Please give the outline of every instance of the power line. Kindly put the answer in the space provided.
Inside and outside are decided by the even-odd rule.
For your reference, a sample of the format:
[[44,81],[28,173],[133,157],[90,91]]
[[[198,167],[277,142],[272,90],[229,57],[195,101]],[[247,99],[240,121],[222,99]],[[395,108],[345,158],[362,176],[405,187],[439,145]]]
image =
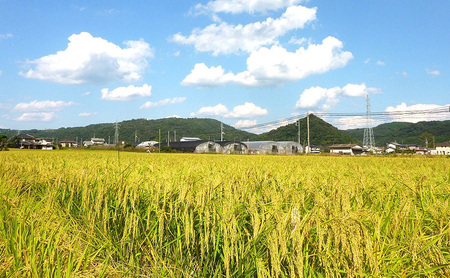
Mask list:
[[[380,119],[391,119],[414,116],[423,115],[437,115],[446,113],[450,113],[450,106],[446,106],[433,109],[415,110],[395,111],[375,112],[371,112],[371,118]],[[316,116],[328,118],[329,117],[363,117],[368,114],[365,112],[355,113],[318,112],[312,113]],[[249,130],[269,126],[283,122],[287,122],[294,121],[300,119],[300,116],[296,115],[298,116],[294,116],[277,120],[254,125],[239,129],[243,130]]]

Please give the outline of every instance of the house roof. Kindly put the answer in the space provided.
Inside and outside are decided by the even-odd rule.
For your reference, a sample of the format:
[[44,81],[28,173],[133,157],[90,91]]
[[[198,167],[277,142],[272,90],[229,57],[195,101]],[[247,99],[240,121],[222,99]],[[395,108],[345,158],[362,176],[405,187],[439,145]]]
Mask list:
[[437,147],[450,147],[450,142],[441,142],[443,143],[439,143],[438,142]]
[[329,147],[331,149],[362,149],[362,147],[356,144],[335,144]]
[[19,133],[18,138],[22,139],[33,140],[36,138],[28,134],[20,134]]

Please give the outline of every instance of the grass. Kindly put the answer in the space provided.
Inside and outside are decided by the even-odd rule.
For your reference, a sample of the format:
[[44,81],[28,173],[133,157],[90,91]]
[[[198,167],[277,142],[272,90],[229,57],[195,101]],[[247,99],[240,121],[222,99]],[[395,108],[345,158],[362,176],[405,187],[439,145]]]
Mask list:
[[109,151],[11,151],[0,153],[0,277],[251,277],[441,277],[450,276],[450,159],[443,157],[372,157],[244,156],[120,153],[120,165],[117,153]]

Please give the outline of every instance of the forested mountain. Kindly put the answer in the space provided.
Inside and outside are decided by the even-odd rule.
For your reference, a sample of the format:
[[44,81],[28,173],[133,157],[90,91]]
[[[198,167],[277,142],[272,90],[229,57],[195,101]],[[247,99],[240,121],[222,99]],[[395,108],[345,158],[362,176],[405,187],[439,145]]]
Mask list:
[[[448,141],[450,140],[450,121],[429,121],[425,122],[412,123],[402,122],[395,122],[383,124],[373,128],[375,140],[377,146],[383,146],[387,143],[395,141],[399,143],[415,143],[424,145],[424,141],[423,139],[425,134],[431,134],[436,143]],[[350,130],[346,130],[346,133],[354,138],[363,138],[364,129],[354,129]],[[428,143],[432,145],[432,142]]]
[[[158,140],[159,134],[159,130],[161,130],[161,140],[164,141],[168,138],[168,132],[170,132],[170,140],[173,140],[175,133],[178,140],[183,136],[192,137],[199,137],[203,139],[220,140],[221,122],[213,119],[202,119],[192,118],[188,119],[176,118],[166,118],[164,119],[151,120],[143,119],[136,119],[125,121],[119,123],[119,140],[124,140],[128,142],[135,142],[135,135],[137,135],[137,141]],[[19,132],[29,134],[36,137],[43,137],[56,138],[59,140],[67,139],[74,140],[87,140],[93,137],[103,138],[107,141],[113,142],[115,131],[115,123],[105,123],[103,124],[95,124],[84,127],[75,127],[46,130],[22,130]],[[246,140],[256,135],[254,134],[236,129],[234,127],[224,124],[224,139],[229,140]],[[5,134],[10,138],[18,134],[16,130],[0,129],[0,134]]]
[[[360,143],[361,139],[357,139],[352,137],[316,116],[312,114],[310,116],[310,141],[311,145],[318,145],[318,146],[335,144],[340,143]],[[291,141],[298,141],[298,128],[295,123],[292,123],[267,132],[258,136],[257,140]],[[305,144],[307,141],[307,118],[300,119],[300,132],[301,144]]]

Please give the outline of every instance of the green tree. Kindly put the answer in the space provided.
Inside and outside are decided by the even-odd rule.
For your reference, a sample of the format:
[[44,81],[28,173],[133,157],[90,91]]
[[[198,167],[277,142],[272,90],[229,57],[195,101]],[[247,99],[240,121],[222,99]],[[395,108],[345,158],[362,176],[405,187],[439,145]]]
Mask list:
[[11,138],[8,143],[8,147],[13,148],[20,148],[20,138],[17,136],[15,136]]
[[4,134],[0,134],[0,151],[8,150],[7,146],[8,144],[8,137]]
[[435,136],[432,134],[428,132],[423,132],[419,137],[421,144],[426,147],[428,144],[428,147],[433,148],[435,143]]

